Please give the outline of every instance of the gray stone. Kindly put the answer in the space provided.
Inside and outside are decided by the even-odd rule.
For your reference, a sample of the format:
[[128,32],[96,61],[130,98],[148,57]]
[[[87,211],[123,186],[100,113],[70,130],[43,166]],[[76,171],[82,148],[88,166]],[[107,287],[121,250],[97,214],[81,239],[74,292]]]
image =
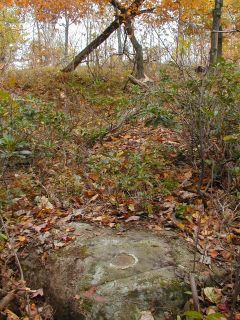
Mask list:
[[28,278],[33,286],[43,286],[46,295],[50,297],[51,302],[56,311],[56,319],[61,320],[71,319],[112,320],[140,320],[145,311],[152,313],[155,320],[163,319],[164,312],[169,312],[175,317],[186,301],[186,284],[183,280],[184,274],[191,270],[193,255],[187,243],[176,234],[172,232],[164,232],[159,235],[150,232],[135,230],[118,235],[116,230],[103,229],[79,223],[75,223],[70,226],[75,228],[76,240],[66,247],[50,253],[43,267],[37,263],[39,258],[30,255],[23,263]]

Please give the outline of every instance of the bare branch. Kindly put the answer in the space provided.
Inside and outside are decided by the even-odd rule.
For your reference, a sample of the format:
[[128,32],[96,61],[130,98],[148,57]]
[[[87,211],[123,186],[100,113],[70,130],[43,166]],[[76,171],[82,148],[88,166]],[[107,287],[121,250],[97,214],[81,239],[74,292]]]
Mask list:
[[231,30],[213,30],[212,33],[231,33],[240,32],[240,29],[235,29]]

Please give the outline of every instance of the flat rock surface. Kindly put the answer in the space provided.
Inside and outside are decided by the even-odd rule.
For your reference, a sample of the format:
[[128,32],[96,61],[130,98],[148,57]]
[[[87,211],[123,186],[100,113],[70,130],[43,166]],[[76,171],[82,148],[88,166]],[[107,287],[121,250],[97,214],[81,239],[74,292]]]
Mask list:
[[56,319],[60,320],[64,319],[119,320],[139,320],[143,318],[143,314],[150,314],[156,320],[164,319],[164,312],[172,314],[174,320],[186,301],[184,277],[192,268],[193,254],[188,245],[179,235],[172,232],[164,232],[159,235],[151,232],[135,230],[117,234],[117,230],[104,229],[81,223],[75,223],[70,226],[75,227],[76,240],[64,248],[50,252],[43,265],[39,265],[39,257],[34,258],[34,254],[26,259],[24,267],[30,281],[33,285],[43,287],[46,295],[50,297],[51,302],[56,311]]

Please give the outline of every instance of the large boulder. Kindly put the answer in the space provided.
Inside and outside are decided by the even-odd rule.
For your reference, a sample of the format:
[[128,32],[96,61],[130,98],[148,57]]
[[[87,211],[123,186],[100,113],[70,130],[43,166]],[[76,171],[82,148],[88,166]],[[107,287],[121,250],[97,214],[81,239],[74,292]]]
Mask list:
[[30,281],[31,285],[43,287],[45,292],[56,311],[56,320],[79,320],[83,319],[100,320],[129,320],[152,319],[151,313],[155,320],[164,319],[164,312],[172,314],[174,320],[186,301],[186,284],[183,277],[192,267],[193,254],[189,248],[188,244],[176,234],[172,232],[164,232],[159,235],[152,232],[135,230],[117,234],[117,230],[103,229],[81,223],[75,223],[71,226],[75,227],[76,240],[65,247],[50,253],[42,266],[37,255],[31,254],[23,263],[27,277]]

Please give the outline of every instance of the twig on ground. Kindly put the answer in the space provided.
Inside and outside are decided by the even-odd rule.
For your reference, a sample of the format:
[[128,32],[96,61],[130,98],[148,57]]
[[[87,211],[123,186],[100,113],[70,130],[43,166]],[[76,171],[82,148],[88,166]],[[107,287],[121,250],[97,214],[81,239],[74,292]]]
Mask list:
[[[25,285],[26,282],[25,281],[23,272],[21,264],[14,246],[14,241],[12,237],[10,236],[4,221],[2,214],[1,207],[0,210],[0,221],[1,223],[6,236],[7,236],[9,243],[8,245],[10,250],[11,250],[15,258],[16,263],[19,270],[21,283]],[[26,290],[25,295],[26,295],[27,307],[29,311],[30,309],[30,301],[29,294]],[[13,298],[12,296],[12,300],[14,299],[15,295],[15,293]]]
[[11,291],[4,297],[0,300],[0,311],[1,311],[7,307],[15,298],[16,294],[16,290],[13,290]]
[[239,251],[236,257],[235,275],[235,283],[233,293],[231,309],[230,316],[229,315],[229,320],[234,320],[235,318],[236,308],[238,297],[240,293],[240,253]]
[[194,273],[190,273],[190,278],[189,276],[190,282],[190,283],[192,294],[194,309],[197,311],[201,310],[200,309],[200,307],[198,295],[196,282],[195,275]]
[[9,241],[9,248],[12,252],[15,258],[15,260],[19,270],[20,276],[22,282],[25,282],[23,272],[18,256],[14,247],[14,242],[12,238],[11,238],[9,234],[6,226],[1,213],[0,211],[0,221],[2,225],[4,231]]

